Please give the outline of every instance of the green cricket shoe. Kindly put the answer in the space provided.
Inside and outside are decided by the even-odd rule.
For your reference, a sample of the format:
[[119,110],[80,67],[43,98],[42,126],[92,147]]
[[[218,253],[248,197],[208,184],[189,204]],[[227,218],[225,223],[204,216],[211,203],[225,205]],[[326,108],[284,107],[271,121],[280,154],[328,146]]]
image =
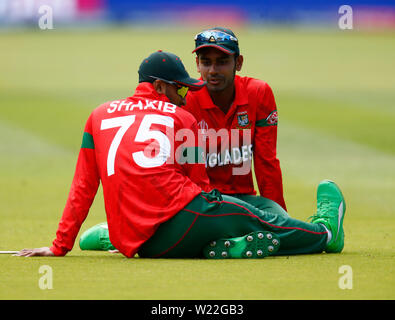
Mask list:
[[331,180],[323,180],[319,185],[317,189],[317,211],[315,215],[311,217],[311,223],[321,223],[331,232],[332,236],[325,249],[326,253],[338,253],[342,251],[344,247],[344,234],[343,223],[346,207],[345,200],[339,187]]
[[280,244],[279,237],[273,233],[265,231],[255,231],[244,236],[226,239],[221,239],[213,241],[203,249],[203,253],[204,257],[209,259],[254,258],[263,258],[267,256],[272,255],[278,251]]
[[81,250],[103,250],[101,251],[115,250],[115,247],[110,243],[109,237],[108,226],[106,222],[104,222],[96,225],[85,231],[81,236],[79,243]]

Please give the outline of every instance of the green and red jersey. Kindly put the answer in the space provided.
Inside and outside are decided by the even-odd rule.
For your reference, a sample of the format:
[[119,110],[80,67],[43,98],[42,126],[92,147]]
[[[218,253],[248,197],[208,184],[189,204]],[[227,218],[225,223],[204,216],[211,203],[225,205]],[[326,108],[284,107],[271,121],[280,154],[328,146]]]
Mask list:
[[227,114],[214,104],[206,87],[201,90],[188,93],[185,109],[194,115],[198,123],[199,131],[206,142],[206,166],[211,185],[222,193],[227,194],[256,194],[251,169],[251,163],[253,158],[255,175],[260,195],[276,202],[286,209],[283,193],[282,175],[277,154],[277,127],[278,119],[276,103],[273,93],[269,85],[265,82],[254,78],[235,76],[235,99]]
[[[87,215],[101,181],[103,189],[110,241],[121,253],[128,257],[133,257],[141,245],[153,235],[159,225],[168,220],[185,207],[201,190],[210,191],[204,161],[179,160],[186,150],[196,150],[198,143],[197,122],[191,114],[169,102],[166,96],[157,94],[151,83],[141,83],[132,97],[105,103],[94,110],[87,121],[84,132],[75,172],[67,202],[51,250],[56,255],[64,255],[71,250],[81,226]],[[184,138],[177,139],[177,131],[186,130],[189,135],[188,139]]]

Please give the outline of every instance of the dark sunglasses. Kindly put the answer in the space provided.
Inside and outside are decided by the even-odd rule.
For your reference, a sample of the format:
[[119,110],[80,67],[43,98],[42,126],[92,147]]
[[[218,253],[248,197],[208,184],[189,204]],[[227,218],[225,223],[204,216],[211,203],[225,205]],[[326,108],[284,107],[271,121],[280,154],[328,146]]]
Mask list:
[[188,92],[189,88],[185,86],[183,86],[177,85],[177,94],[183,98],[185,98]]
[[205,43],[219,43],[219,44],[223,43],[227,43],[231,42],[237,45],[238,45],[238,39],[235,37],[231,35],[221,31],[212,30],[208,30],[200,33],[196,35],[194,39],[196,43],[198,46]]
[[185,98],[189,90],[189,87],[185,86],[183,86],[174,81],[171,81],[160,78],[154,76],[150,76],[151,78],[158,79],[165,82],[176,86],[177,88],[177,94],[182,97],[180,98]]

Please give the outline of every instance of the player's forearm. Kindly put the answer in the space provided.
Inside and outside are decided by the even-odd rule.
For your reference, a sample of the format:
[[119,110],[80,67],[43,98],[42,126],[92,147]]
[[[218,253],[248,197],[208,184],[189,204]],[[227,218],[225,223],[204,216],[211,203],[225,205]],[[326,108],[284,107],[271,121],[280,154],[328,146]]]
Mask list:
[[268,152],[269,148],[264,149],[259,147],[254,153],[254,167],[255,175],[259,191],[261,196],[265,197],[274,201],[280,205],[286,210],[286,206],[283,193],[283,189],[282,172],[280,167],[280,163],[276,156],[274,151]]
[[258,182],[259,192],[260,190],[260,195],[264,197],[274,201],[284,208],[287,212],[287,210],[283,194],[283,188],[282,181],[281,177],[274,176],[271,180],[268,180],[268,179]]
[[283,194],[283,190],[282,173],[280,168],[280,164],[278,159],[274,157],[270,158],[254,157],[254,167],[256,179],[259,190],[261,196],[265,197],[274,201],[280,205],[286,210],[286,206]]
[[56,233],[56,237],[51,248],[55,255],[64,255],[71,250],[82,224],[86,218],[93,202],[99,186],[100,180],[96,165],[94,151],[89,149],[81,149],[77,163],[75,174],[73,180],[65,207]]
[[280,167],[280,163],[277,157],[277,125],[266,125],[261,127],[256,128],[254,144],[254,167],[256,179],[261,196],[268,198],[276,202],[286,210],[286,207],[283,194],[282,172]]

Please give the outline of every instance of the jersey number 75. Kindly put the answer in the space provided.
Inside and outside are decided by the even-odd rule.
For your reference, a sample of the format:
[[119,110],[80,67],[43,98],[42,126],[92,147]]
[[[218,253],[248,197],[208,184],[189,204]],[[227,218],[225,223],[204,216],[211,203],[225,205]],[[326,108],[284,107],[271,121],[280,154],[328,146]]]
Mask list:
[[[144,116],[138,129],[135,138],[134,142],[143,142],[152,139],[156,140],[159,145],[159,152],[153,157],[149,157],[145,156],[143,151],[133,152],[132,156],[137,165],[144,168],[151,168],[163,165],[171,154],[171,144],[169,138],[163,132],[155,130],[150,130],[151,124],[157,124],[164,125],[170,128],[174,128],[174,119],[168,116],[153,114],[149,114]],[[116,154],[122,139],[125,134],[135,121],[136,117],[135,115],[105,119],[101,123],[101,130],[105,130],[119,127],[112,141],[108,152],[107,161],[107,172],[108,176],[113,175],[115,171],[114,166]]]

